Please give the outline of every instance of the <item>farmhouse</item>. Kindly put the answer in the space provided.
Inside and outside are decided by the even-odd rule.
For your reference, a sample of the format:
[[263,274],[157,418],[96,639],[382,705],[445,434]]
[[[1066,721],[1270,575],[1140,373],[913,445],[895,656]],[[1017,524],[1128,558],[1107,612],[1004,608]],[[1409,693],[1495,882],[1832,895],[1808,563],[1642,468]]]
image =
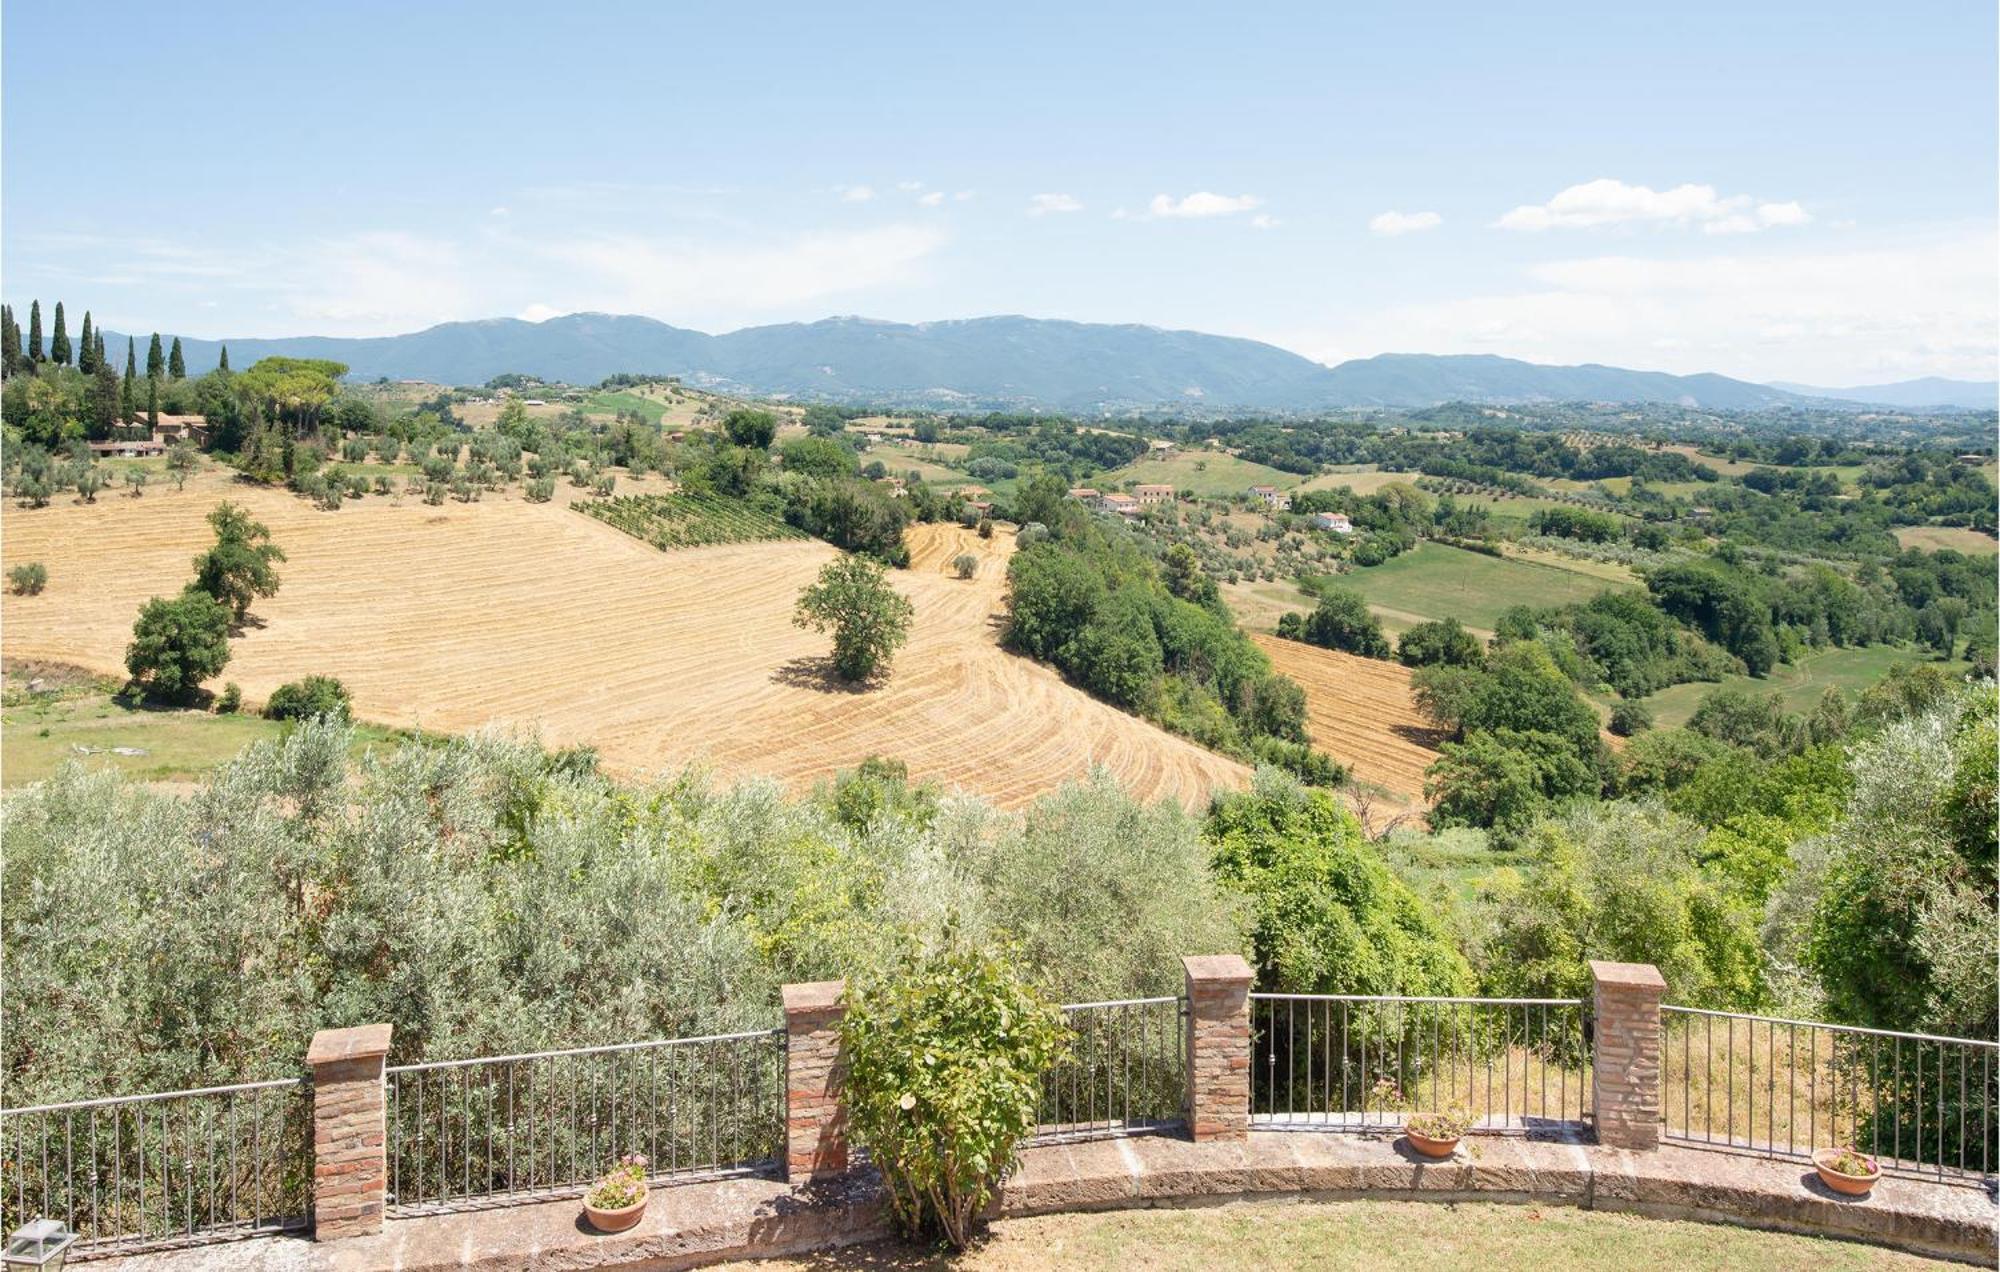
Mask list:
[[198,445],[207,444],[210,431],[204,417],[198,414],[173,414],[161,413],[154,420],[152,427],[152,440],[166,446],[179,441],[191,441]]
[[1314,523],[1316,528],[1342,535],[1352,534],[1353,527],[1349,518],[1343,514],[1328,512],[1323,512],[1315,515]]
[[153,440],[98,441],[88,444],[90,451],[98,457],[132,458],[163,455],[166,447],[161,443]]
[[1090,503],[1100,498],[1100,493],[1097,489],[1089,487],[1078,487],[1069,489],[1068,497],[1081,502]]
[[1130,495],[1114,492],[1101,495],[1096,503],[1099,510],[1125,516],[1136,516],[1141,507],[1139,500]]
[[1134,486],[1132,493],[1143,507],[1172,501],[1174,493],[1173,486],[1166,484],[1142,484]]
[[1277,490],[1274,486],[1262,485],[1250,487],[1249,494],[1270,510],[1288,510],[1292,504],[1290,494]]

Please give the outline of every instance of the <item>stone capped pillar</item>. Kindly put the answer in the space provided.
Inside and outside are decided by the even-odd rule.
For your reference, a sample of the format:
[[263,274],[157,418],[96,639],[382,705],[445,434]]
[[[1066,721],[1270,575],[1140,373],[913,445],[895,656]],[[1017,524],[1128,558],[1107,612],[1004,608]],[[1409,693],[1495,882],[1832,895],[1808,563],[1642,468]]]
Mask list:
[[1249,1123],[1251,1059],[1249,993],[1253,977],[1249,965],[1239,954],[1183,957],[1188,1014],[1185,1036],[1186,1082],[1185,1115],[1189,1132],[1194,1141],[1247,1139]]
[[383,1226],[387,1185],[384,1073],[392,1032],[388,1023],[316,1032],[306,1058],[312,1072],[314,1165],[313,1190],[315,1240],[324,1241],[379,1233]]
[[844,981],[834,981],[785,985],[782,989],[787,1045],[787,1179],[796,1184],[844,1174],[848,1163],[846,1119],[841,1090],[845,1074],[838,1029],[845,1012]]
[[1593,1111],[1597,1141],[1608,1147],[1641,1151],[1657,1149],[1660,1134],[1662,1069],[1661,1062],[1663,977],[1654,965],[1593,961],[1588,964],[1594,981]]

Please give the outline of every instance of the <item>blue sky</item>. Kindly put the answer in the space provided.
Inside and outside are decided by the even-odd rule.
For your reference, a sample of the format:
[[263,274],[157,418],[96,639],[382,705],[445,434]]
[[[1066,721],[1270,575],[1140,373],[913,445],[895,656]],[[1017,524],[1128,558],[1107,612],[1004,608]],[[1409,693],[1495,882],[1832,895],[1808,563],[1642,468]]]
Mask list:
[[668,5],[567,3],[128,6],[5,4],[0,244],[8,299],[58,298],[114,327],[212,336],[395,333],[450,319],[599,310],[642,313],[705,330],[850,313],[910,321],[1004,313],[1193,328],[1266,339],[1328,362],[1387,351],[1470,352],[1840,384],[1927,374],[1996,375],[1996,37],[1994,4],[1367,5],[993,5]]

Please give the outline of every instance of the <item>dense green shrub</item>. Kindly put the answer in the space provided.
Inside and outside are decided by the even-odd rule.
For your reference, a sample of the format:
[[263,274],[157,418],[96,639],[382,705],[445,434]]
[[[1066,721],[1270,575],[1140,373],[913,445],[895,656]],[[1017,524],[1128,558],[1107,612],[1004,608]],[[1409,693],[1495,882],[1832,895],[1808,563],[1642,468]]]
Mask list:
[[10,568],[7,575],[10,586],[17,595],[37,595],[46,587],[48,576],[47,567],[42,562],[26,562]]
[[996,955],[953,938],[938,952],[908,954],[892,971],[855,989],[841,1026],[850,1132],[882,1173],[892,1216],[906,1236],[965,1248],[1019,1145],[1034,1130],[1043,1073],[1063,1054],[1070,1037],[1060,1012]]
[[154,597],[145,604],[135,622],[133,639],[126,649],[126,668],[141,692],[168,701],[186,701],[194,696],[202,682],[220,673],[228,661],[229,608],[205,593],[192,588],[173,599]]
[[301,680],[284,684],[272,692],[265,705],[263,713],[266,718],[277,720],[303,719],[328,716],[344,721],[350,717],[350,696],[342,683],[332,676],[311,675]]

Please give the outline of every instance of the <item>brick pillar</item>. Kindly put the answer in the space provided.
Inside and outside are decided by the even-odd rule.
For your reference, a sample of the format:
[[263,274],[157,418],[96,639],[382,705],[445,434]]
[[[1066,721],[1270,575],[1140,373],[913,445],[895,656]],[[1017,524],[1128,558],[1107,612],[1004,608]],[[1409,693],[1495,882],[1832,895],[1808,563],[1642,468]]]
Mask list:
[[382,1230],[387,1186],[384,1068],[391,1037],[391,1025],[381,1024],[316,1032],[306,1057],[313,1081],[314,1165],[314,1240],[325,1241],[378,1233]]
[[1649,1152],[1658,1146],[1661,1115],[1661,1001],[1666,985],[1656,966],[1594,961],[1588,963],[1594,980],[1593,1109],[1596,1136],[1600,1145]]
[[1185,1038],[1186,1078],[1185,1116],[1190,1135],[1195,1141],[1247,1139],[1251,1074],[1249,1000],[1252,971],[1241,955],[1183,957],[1188,1014]]
[[805,1183],[844,1174],[848,1163],[845,1111],[840,1098],[845,1069],[841,1056],[838,1029],[845,1012],[843,981],[784,985],[782,994],[787,1040],[787,1178],[794,1183]]

